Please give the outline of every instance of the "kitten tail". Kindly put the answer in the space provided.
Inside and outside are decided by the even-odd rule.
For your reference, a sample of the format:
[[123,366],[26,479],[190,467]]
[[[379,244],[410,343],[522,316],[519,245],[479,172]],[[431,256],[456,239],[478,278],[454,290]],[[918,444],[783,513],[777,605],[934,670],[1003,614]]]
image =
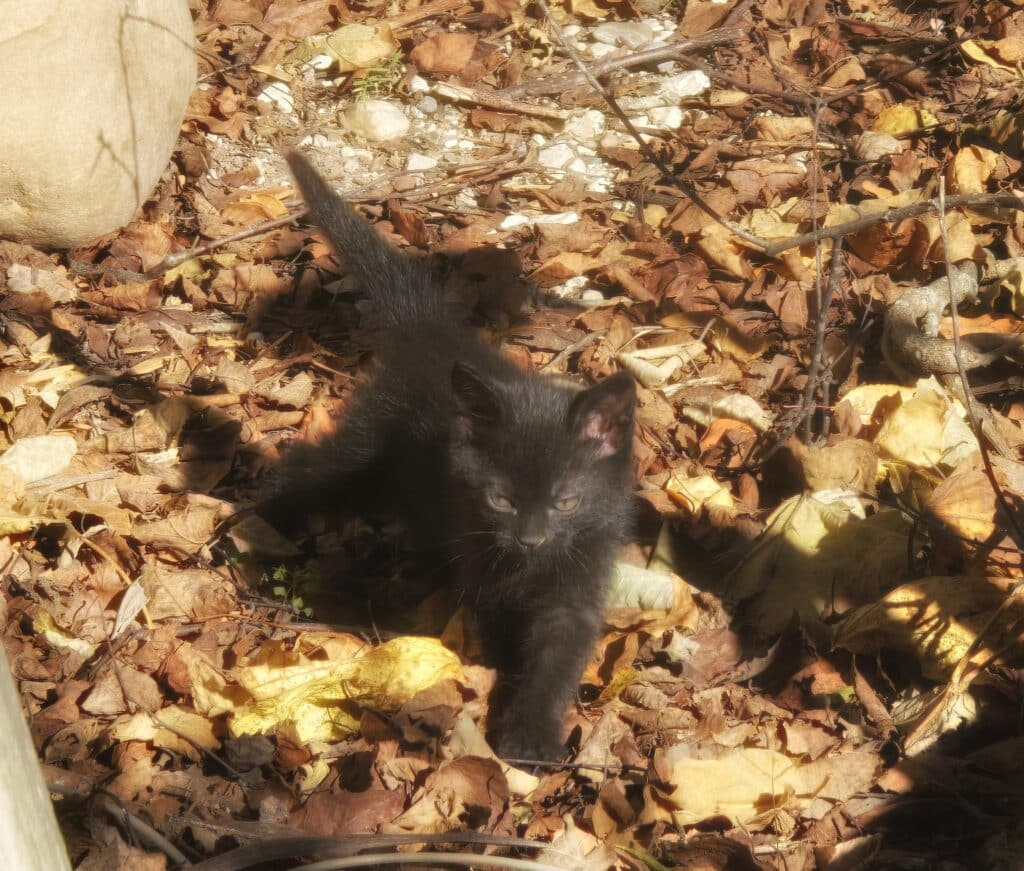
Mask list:
[[423,266],[395,250],[346,202],[336,194],[306,158],[296,151],[289,151],[285,157],[307,204],[310,217],[326,234],[338,253],[342,255],[349,271],[373,300],[385,327],[404,328],[446,319],[440,292],[428,271]]

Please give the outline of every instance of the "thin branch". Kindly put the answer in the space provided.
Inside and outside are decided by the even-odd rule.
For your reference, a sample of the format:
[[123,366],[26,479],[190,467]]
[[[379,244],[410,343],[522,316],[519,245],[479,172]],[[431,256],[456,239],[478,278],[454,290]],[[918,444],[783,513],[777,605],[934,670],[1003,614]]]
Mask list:
[[[797,235],[778,242],[768,243],[763,246],[763,253],[769,257],[774,257],[783,252],[798,247],[814,244],[823,239],[838,239],[861,231],[881,223],[894,223],[938,210],[937,201],[929,200],[888,210],[815,231]],[[958,195],[946,198],[945,202],[949,208],[967,207],[974,208],[1008,208],[1024,211],[1024,197],[1005,193],[984,195]]]
[[[623,56],[607,58],[587,68],[592,77],[601,77],[620,69],[628,69],[673,60],[691,66],[695,61],[686,57],[687,53],[699,51],[735,40],[743,33],[738,27],[716,29],[703,36],[666,45],[649,48]],[[576,72],[557,77],[531,80],[497,92],[501,96],[511,100],[527,96],[544,96],[561,93],[589,82],[586,72]]]
[[127,810],[125,806],[116,801],[108,793],[99,793],[96,799],[96,803],[103,811],[121,822],[126,830],[144,844],[163,853],[175,864],[186,867],[192,865],[187,856],[159,832],[150,826],[138,817]]
[[[376,854],[365,854],[358,856],[329,859],[311,864],[295,866],[291,871],[333,871],[370,866],[403,865],[407,864],[446,865],[502,869],[516,869],[516,871],[564,871],[564,866],[557,866],[530,860],[475,854],[464,854],[425,852],[424,853]],[[583,867],[582,860],[577,865]]]
[[961,342],[958,307],[953,279],[953,267],[950,257],[946,215],[945,176],[940,174],[937,203],[939,228],[942,240],[949,296],[949,303],[953,337],[953,352],[969,422],[977,440],[986,475],[993,489],[999,505],[1015,534],[1015,540],[1018,544],[1024,542],[1024,536],[1010,505],[996,477],[981,423],[976,415],[974,405],[976,401],[973,396],[961,353]]

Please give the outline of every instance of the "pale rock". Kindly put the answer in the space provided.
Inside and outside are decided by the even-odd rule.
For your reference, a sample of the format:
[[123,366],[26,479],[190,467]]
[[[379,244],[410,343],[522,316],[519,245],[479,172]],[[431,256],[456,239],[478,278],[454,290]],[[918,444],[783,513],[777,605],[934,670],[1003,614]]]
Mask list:
[[595,27],[592,32],[592,37],[600,44],[617,47],[621,46],[632,49],[638,49],[652,42],[654,38],[654,33],[650,26],[643,22],[606,22]]
[[587,165],[581,158],[577,157],[572,160],[565,168],[567,171],[579,174],[585,174],[589,171]]
[[563,132],[580,142],[586,143],[593,142],[604,132],[607,122],[605,114],[592,108],[581,113],[575,114],[564,122]]
[[520,227],[542,224],[565,225],[570,225],[579,221],[579,214],[575,212],[546,214],[528,216],[516,213],[508,215],[499,226],[499,229],[504,230],[516,229]]
[[431,87],[428,81],[419,75],[413,75],[409,81],[409,89],[410,93],[425,93],[430,91]]
[[668,102],[677,104],[686,99],[697,96],[707,91],[712,86],[709,77],[701,70],[691,70],[663,79],[659,84],[658,88],[659,92]]
[[458,147],[460,151],[471,151],[476,148],[476,144],[470,140],[464,139],[460,139],[458,142]]
[[458,148],[459,140],[456,138],[451,138],[444,140],[443,145],[444,149],[449,150]]
[[548,140],[540,133],[536,133],[531,135],[530,142],[538,146],[542,146],[546,144]]
[[323,71],[332,67],[336,61],[330,54],[317,54],[307,61],[304,66],[317,71]]
[[539,151],[538,156],[538,162],[543,166],[550,169],[562,169],[571,161],[575,158],[575,154],[571,148],[565,143],[557,143]]
[[900,153],[905,149],[902,142],[889,134],[880,132],[868,131],[856,138],[854,145],[854,151],[857,157],[863,160],[872,161],[877,160],[883,157]]
[[428,115],[436,112],[439,106],[437,99],[432,96],[428,95],[423,97],[418,106],[421,112]]
[[326,148],[330,142],[324,134],[314,134],[312,135],[308,135],[299,141],[299,147]]
[[290,90],[284,82],[272,82],[265,87],[257,97],[257,101],[271,105],[280,112],[291,115],[295,110],[295,102]]
[[617,50],[615,46],[599,43],[590,46],[590,53],[595,59],[599,59],[613,53]]
[[21,264],[13,264],[7,268],[7,290],[14,293],[30,293],[39,292],[45,294],[52,303],[62,303],[74,301],[78,295],[77,286],[68,278],[66,267],[60,266],[51,271]]
[[407,157],[406,168],[407,171],[421,171],[435,168],[438,164],[438,160],[423,154],[413,153]]
[[671,106],[652,109],[648,112],[651,126],[657,127],[663,129],[676,129],[681,125],[683,118],[682,110],[677,106]]
[[564,298],[571,298],[579,296],[589,286],[589,279],[584,275],[580,275],[569,278],[561,284],[550,288],[550,292],[559,297]]
[[0,0],[0,42],[3,46],[3,61],[0,65],[0,116],[3,120],[3,146],[0,155],[0,236],[44,247],[72,247],[85,244],[127,223],[151,192],[168,163],[195,80],[194,30],[187,0]]
[[77,452],[77,445],[74,438],[65,434],[47,434],[21,438],[0,457],[0,466],[4,466],[16,475],[26,485],[60,473],[65,470]]
[[666,74],[670,74],[675,70],[677,65],[675,61],[670,60],[658,64],[656,68],[659,73]]
[[562,30],[563,34],[568,38],[577,37],[582,31],[581,26],[573,24],[563,27]]
[[369,141],[380,142],[397,139],[405,135],[410,127],[410,121],[398,106],[384,100],[368,99],[356,102],[345,111],[344,120],[350,130],[361,135]]
[[584,290],[580,296],[580,299],[585,302],[596,303],[603,302],[605,298],[602,292],[599,290],[591,288],[591,289]]

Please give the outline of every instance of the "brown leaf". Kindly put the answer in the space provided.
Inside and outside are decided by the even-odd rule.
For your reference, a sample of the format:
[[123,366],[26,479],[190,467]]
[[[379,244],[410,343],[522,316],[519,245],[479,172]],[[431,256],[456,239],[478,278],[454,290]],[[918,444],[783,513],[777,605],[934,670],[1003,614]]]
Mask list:
[[429,38],[415,47],[409,54],[409,60],[423,73],[431,73],[439,76],[456,75],[469,63],[479,38],[474,34],[463,31],[461,32],[441,33]]

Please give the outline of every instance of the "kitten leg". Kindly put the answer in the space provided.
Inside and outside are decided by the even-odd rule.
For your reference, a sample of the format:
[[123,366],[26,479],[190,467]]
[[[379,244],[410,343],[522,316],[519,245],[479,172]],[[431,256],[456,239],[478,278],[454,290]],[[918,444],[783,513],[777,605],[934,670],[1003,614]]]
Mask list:
[[512,694],[505,712],[503,734],[499,747],[501,757],[545,760],[556,759],[564,753],[562,730],[566,708],[576,692],[579,680],[599,634],[601,616],[591,603],[581,608],[557,607],[533,614],[527,626],[521,651],[520,678]]
[[355,512],[366,507],[372,492],[378,458],[372,428],[357,418],[319,444],[296,444],[289,449],[273,473],[270,495],[258,505],[257,512],[278,529],[294,529],[308,514],[319,513],[339,514]]

